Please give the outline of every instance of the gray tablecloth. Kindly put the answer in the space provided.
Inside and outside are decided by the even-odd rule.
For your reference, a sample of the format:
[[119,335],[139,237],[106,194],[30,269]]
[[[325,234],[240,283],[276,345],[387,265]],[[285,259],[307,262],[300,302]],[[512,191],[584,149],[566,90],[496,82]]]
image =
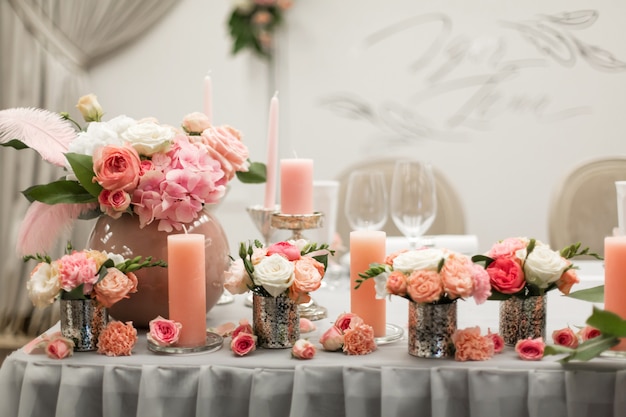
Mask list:
[[[42,355],[27,355],[19,350],[8,356],[0,370],[0,416],[8,416],[273,416],[481,416],[535,416],[539,417],[626,416],[626,361],[604,358],[562,366],[554,356],[538,362],[519,361],[511,348],[486,362],[457,362],[451,359],[437,360],[419,359],[408,355],[406,338],[380,347],[378,351],[366,356],[348,356],[338,352],[326,352],[320,349],[313,360],[301,361],[291,358],[289,350],[258,350],[245,357],[235,357],[225,341],[223,348],[215,352],[184,355],[162,355],[149,352],[143,333],[131,357],[112,358],[90,352],[78,353],[65,360],[51,360]],[[548,332],[569,325],[582,325],[591,311],[590,304],[551,293],[548,302]],[[315,342],[337,316],[349,307],[348,287],[345,282],[334,290],[322,289],[315,293],[316,300],[329,309],[329,318],[315,322],[317,330],[304,336]],[[473,301],[459,302],[458,328],[479,325],[484,329],[498,330],[498,302],[490,302],[476,307]],[[237,296],[234,303],[214,307],[208,315],[209,326],[251,317],[251,309],[245,306],[245,296]],[[402,327],[407,326],[407,302],[397,297],[388,302],[388,321]],[[585,270],[583,288],[601,283],[601,265],[589,263]]]

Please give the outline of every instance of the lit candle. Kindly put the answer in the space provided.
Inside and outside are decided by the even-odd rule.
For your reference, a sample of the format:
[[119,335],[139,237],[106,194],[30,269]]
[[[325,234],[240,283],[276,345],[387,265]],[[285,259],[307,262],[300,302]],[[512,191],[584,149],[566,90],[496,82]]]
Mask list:
[[183,325],[177,346],[190,347],[196,347],[206,344],[206,291],[205,268],[205,236],[200,234],[177,234],[168,236],[168,283],[169,305],[169,319],[179,322]]
[[386,252],[386,233],[382,231],[364,231],[351,231],[350,236],[350,277],[351,285],[350,290],[351,312],[362,318],[364,322],[373,328],[375,337],[386,336],[386,299],[376,299],[375,283],[373,279],[369,279],[361,284],[360,288],[355,290],[356,282],[360,278],[358,274],[366,271],[372,263],[384,263]]
[[279,106],[277,93],[275,93],[270,102],[268,129],[268,148],[266,170],[266,186],[265,193],[264,208],[269,209],[274,209],[276,202],[276,172],[277,160],[278,138],[278,118]]
[[282,159],[280,164],[281,186],[281,213],[286,214],[313,214],[313,159]]
[[[604,246],[604,264],[605,274],[604,305],[605,309],[618,315],[623,319],[626,319],[626,237],[622,236],[613,236],[609,237],[605,237]],[[626,338],[622,338],[620,344],[614,347],[613,350],[626,351]]]
[[210,123],[212,124],[212,86],[211,77],[207,74],[204,79],[203,105],[203,109],[204,113],[208,118]]

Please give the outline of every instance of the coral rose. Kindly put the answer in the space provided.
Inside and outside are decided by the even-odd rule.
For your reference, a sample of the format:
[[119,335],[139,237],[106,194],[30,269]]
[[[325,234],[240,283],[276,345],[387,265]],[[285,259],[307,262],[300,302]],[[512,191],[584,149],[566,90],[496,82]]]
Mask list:
[[[318,289],[321,285],[321,282],[324,275],[324,265],[318,261],[311,257],[303,257],[294,262],[294,278],[292,286],[290,288],[290,293],[297,302],[306,302],[311,298],[307,296],[308,293]],[[298,299],[303,296],[303,300]]]
[[137,332],[131,322],[123,323],[119,321],[114,321],[109,323],[101,333],[98,339],[98,353],[107,355],[108,356],[130,356],[133,348],[135,346],[137,339]]
[[141,161],[138,153],[132,146],[112,146],[108,145],[95,150],[93,157],[93,166],[95,175],[95,179],[104,189],[111,190],[121,190],[129,192],[133,190],[137,187],[141,170]]
[[574,331],[571,328],[567,327],[562,329],[556,330],[552,333],[552,337],[555,344],[571,348],[576,348],[579,344],[578,338]]
[[537,361],[542,359],[544,351],[545,345],[544,340],[540,337],[532,340],[531,338],[520,340],[515,344],[515,350],[520,358],[523,360],[533,360]]
[[597,337],[601,335],[601,332],[597,329],[593,327],[589,326],[586,326],[582,329],[581,329],[579,333],[582,340],[582,341],[586,341],[593,338]]
[[410,274],[407,280],[407,292],[412,301],[420,303],[428,303],[436,301],[442,296],[443,288],[440,276],[436,271],[428,270],[417,270]]
[[119,301],[125,298],[129,298],[129,293],[136,293],[138,281],[134,273],[130,272],[125,274],[116,268],[107,268],[107,275],[94,286],[94,290],[96,298],[102,305],[108,308]]
[[392,271],[388,276],[386,282],[386,291],[391,294],[401,296],[405,296],[407,293],[407,279],[404,273],[397,271]]
[[492,287],[499,292],[505,294],[514,294],[522,290],[526,283],[524,277],[524,273],[521,266],[518,261],[512,258],[496,258],[486,269],[489,276]]
[[350,328],[363,323],[363,320],[357,315],[353,313],[347,312],[349,313],[343,313],[339,315],[334,324],[335,326],[343,332]]
[[579,283],[579,279],[577,275],[576,270],[572,268],[570,268],[565,270],[565,271],[561,276],[556,282],[557,287],[563,294],[568,295],[570,292],[573,285]]
[[295,343],[291,351],[293,357],[299,359],[311,359],[315,356],[316,352],[316,347],[309,340],[303,339],[298,339]]

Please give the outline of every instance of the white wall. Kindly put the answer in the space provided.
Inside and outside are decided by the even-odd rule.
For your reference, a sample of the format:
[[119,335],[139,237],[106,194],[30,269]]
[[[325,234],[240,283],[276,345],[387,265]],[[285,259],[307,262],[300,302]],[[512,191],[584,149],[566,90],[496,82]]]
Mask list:
[[[93,90],[109,115],[154,116],[167,123],[177,123],[187,113],[202,109],[202,77],[211,69],[215,123],[230,124],[241,130],[254,160],[265,160],[267,112],[271,94],[277,87],[281,101],[280,157],[297,155],[315,158],[315,179],[333,179],[351,162],[379,155],[398,157],[410,155],[430,160],[446,174],[458,190],[465,205],[467,232],[478,235],[482,250],[496,240],[513,235],[526,235],[547,241],[547,218],[551,192],[565,173],[583,161],[607,155],[625,155],[626,71],[620,66],[626,59],[625,20],[626,3],[611,1],[483,1],[476,7],[477,2],[390,0],[298,0],[287,16],[287,27],[280,40],[277,85],[270,85],[269,65],[245,52],[232,58],[226,24],[230,3],[223,1],[183,0],[160,25],[134,45],[91,70]],[[263,201],[263,186],[244,185],[233,180],[231,191],[217,211],[234,251],[239,241],[259,236],[244,208]],[[510,73],[511,77],[490,85],[489,105],[470,104],[484,88],[485,83],[448,84],[454,80],[500,74],[506,61],[523,64]],[[337,95],[356,97],[372,111],[373,119],[349,118],[335,106],[324,104]],[[598,20],[584,28],[550,22],[544,16],[583,9],[598,10]],[[598,69],[585,58],[572,39],[610,52],[617,59],[611,71]],[[544,29],[532,37],[559,56],[572,58],[567,64],[560,64],[511,27],[511,23]],[[421,67],[411,72],[410,65],[432,45],[442,21],[447,21],[449,29]],[[388,34],[368,46],[364,41],[368,36],[406,20],[408,29]],[[392,123],[384,117],[390,106],[403,107],[412,123]],[[443,67],[455,51],[467,53],[444,77]],[[422,25],[420,17],[436,14],[440,17]],[[559,35],[570,36],[569,46],[559,41]],[[444,95],[439,88],[445,85],[451,86]]]

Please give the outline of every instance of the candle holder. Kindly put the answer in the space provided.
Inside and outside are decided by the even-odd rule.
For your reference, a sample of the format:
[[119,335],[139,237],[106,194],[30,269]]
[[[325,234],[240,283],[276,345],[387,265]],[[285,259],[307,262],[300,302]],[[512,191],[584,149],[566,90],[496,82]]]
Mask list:
[[[301,232],[304,230],[319,228],[323,225],[323,214],[320,212],[315,212],[311,214],[285,214],[278,212],[274,212],[271,217],[271,226],[276,229],[287,230],[293,231],[291,239],[296,240],[305,239]],[[309,302],[298,305],[300,317],[306,318],[313,321],[319,320],[327,317],[327,309],[319,305],[312,297]]]
[[266,208],[261,205],[255,205],[253,206],[249,206],[246,210],[260,233],[263,237],[264,243],[265,246],[269,246],[272,236],[276,230],[272,224],[272,218],[273,214],[279,211],[280,207],[276,205],[274,209]]

